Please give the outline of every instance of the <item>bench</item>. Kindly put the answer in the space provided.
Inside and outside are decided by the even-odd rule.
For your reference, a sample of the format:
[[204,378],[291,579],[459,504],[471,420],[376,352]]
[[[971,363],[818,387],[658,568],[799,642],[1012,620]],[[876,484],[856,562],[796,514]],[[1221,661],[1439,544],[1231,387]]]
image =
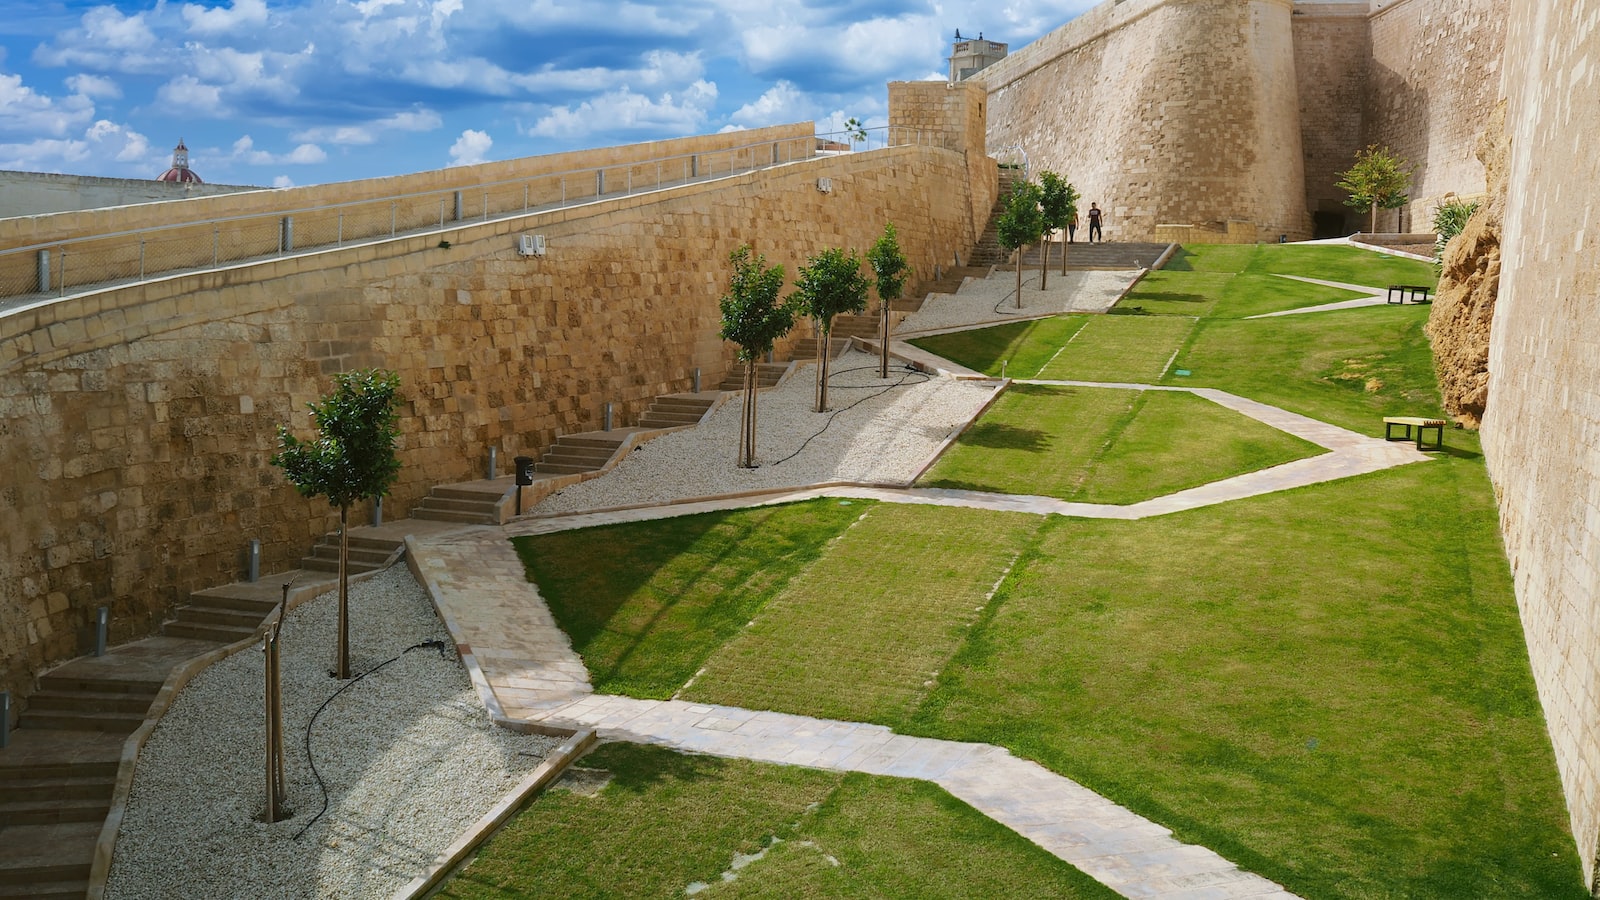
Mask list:
[[1388,286],[1387,304],[1403,304],[1409,302],[1415,304],[1426,304],[1431,302],[1429,296],[1430,288],[1422,285],[1392,285]]
[[[1385,439],[1390,441],[1397,440],[1413,440],[1412,428],[1416,429],[1415,439],[1418,450],[1435,450],[1442,449],[1442,432],[1446,423],[1445,419],[1408,416],[1388,416],[1383,419],[1385,426]],[[1429,428],[1435,430],[1435,441],[1429,446],[1424,445],[1424,435]],[[1395,436],[1392,429],[1397,426],[1403,426],[1405,430],[1403,435]]]

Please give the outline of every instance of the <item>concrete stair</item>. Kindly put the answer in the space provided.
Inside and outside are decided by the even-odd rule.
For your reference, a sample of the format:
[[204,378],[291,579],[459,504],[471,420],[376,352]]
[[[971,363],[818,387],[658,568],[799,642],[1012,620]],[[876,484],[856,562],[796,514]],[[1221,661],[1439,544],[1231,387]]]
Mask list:
[[497,506],[512,486],[506,478],[434,487],[410,513],[411,518],[467,524],[498,524]]
[[[1066,244],[1067,270],[1072,271],[1115,270],[1131,270],[1151,267],[1167,248],[1166,243],[1118,242],[1096,242],[1092,244],[1081,241]],[[1035,246],[1027,249],[1025,265],[1037,269],[1040,259],[1040,249]],[[1059,272],[1060,249],[1055,247],[1052,251],[1052,270]]]
[[832,334],[834,338],[855,338],[876,339],[881,333],[881,316],[876,314],[843,314],[835,317]]
[[[817,360],[819,339],[815,337],[808,337],[797,340],[791,349],[790,358],[791,362],[805,362]],[[829,359],[837,358],[851,345],[848,337],[839,336],[836,332],[829,341]]]
[[969,267],[985,268],[1008,263],[1012,253],[1001,246],[998,237],[997,220],[1005,209],[1014,185],[1025,179],[1019,170],[1001,168],[999,175],[999,191],[984,231],[974,245],[967,261]]
[[590,432],[579,434],[561,436],[534,466],[535,472],[551,474],[575,474],[597,470],[609,462],[624,439],[626,433]]
[[[775,386],[787,371],[790,363],[758,363],[756,373],[758,390]],[[736,363],[729,371],[719,386],[719,390],[726,392],[740,391],[744,390],[744,366]],[[811,358],[815,359],[814,350]]]
[[28,709],[18,723],[25,728],[102,732],[128,734],[141,725],[164,680],[160,678],[105,677],[81,674],[60,674],[59,670],[41,677],[39,690],[30,697]]
[[698,425],[715,401],[716,395],[703,392],[699,394],[689,393],[663,395],[655,398],[639,420],[638,427],[650,429],[669,428]]
[[[398,547],[392,542],[370,538],[365,538],[352,534],[348,541],[347,571],[351,574],[376,570],[387,564],[391,555]],[[338,573],[339,538],[336,532],[322,537],[314,546],[310,555],[301,559],[300,566],[302,570]]]

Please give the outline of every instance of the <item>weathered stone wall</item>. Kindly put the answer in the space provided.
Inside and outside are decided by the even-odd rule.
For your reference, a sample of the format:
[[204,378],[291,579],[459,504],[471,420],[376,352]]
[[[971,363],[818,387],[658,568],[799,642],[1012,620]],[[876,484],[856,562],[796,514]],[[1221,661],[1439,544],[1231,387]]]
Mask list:
[[[518,218],[460,225],[445,249],[432,234],[166,279],[40,306],[0,317],[0,666],[0,687],[26,692],[40,667],[83,651],[93,608],[110,605],[115,640],[147,633],[191,591],[242,578],[246,540],[262,540],[265,572],[290,568],[337,519],[324,502],[301,499],[269,463],[279,422],[309,432],[305,404],[327,391],[331,371],[377,365],[398,371],[404,390],[400,479],[386,505],[396,517],[435,485],[478,478],[491,445],[503,455],[534,453],[563,433],[597,428],[604,402],[613,402],[619,422],[632,422],[655,394],[688,389],[694,367],[715,380],[732,355],[716,336],[729,252],[745,241],[793,274],[806,257],[830,246],[865,248],[891,219],[919,278],[968,251],[976,237],[967,154],[935,147],[905,147],[795,163],[733,178]],[[547,236],[547,256],[520,258],[515,245],[523,232]],[[817,190],[819,177],[832,179],[831,192]]]
[[1320,236],[1347,235],[1366,227],[1344,202],[1347,196],[1334,185],[1364,145],[1364,113],[1372,54],[1366,0],[1309,3],[1302,0],[1294,5],[1293,30],[1302,146],[1304,154],[1306,204]]
[[933,140],[936,146],[965,154],[968,166],[970,216],[980,229],[987,220],[998,192],[997,164],[986,152],[987,92],[979,82],[956,83],[925,82],[893,82],[889,84],[890,130],[906,129],[916,141]]
[[37,215],[171,200],[264,189],[258,187],[196,183],[175,184],[148,179],[115,178],[32,172],[0,171],[0,218]]
[[1600,269],[1600,210],[1592,200],[1600,175],[1600,38],[1600,0],[1524,0],[1507,33],[1504,87],[1511,149],[1501,254],[1500,290],[1490,342],[1488,399],[1482,430],[1486,459],[1498,493],[1502,526],[1534,672],[1564,786],[1577,845],[1592,883],[1600,825]]
[[1486,118],[1500,97],[1500,79],[1507,23],[1512,17],[1509,0],[1371,0],[1373,12],[1370,20],[1372,55],[1365,108],[1365,144],[1386,145],[1415,166],[1410,203],[1397,211],[1379,211],[1379,231],[1430,232],[1434,209],[1451,194],[1478,197],[1485,191],[1484,168],[1474,152]]
[[989,147],[1022,144],[1034,169],[1056,170],[1079,188],[1085,205],[1094,200],[1106,211],[1106,234],[1112,239],[1150,239],[1158,225],[1248,225],[1252,238],[1308,237],[1290,0],[1128,0],[1104,3],[978,74],[989,91]]

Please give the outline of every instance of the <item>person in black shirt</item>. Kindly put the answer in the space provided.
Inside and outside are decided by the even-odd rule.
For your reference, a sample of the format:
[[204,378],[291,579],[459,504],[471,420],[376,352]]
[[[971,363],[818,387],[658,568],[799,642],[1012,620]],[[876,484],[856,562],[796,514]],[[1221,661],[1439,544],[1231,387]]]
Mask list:
[[1102,229],[1102,211],[1098,208],[1097,203],[1091,203],[1091,206],[1087,213],[1088,221],[1088,238],[1089,242],[1093,242],[1098,236],[1102,242],[1104,241]]

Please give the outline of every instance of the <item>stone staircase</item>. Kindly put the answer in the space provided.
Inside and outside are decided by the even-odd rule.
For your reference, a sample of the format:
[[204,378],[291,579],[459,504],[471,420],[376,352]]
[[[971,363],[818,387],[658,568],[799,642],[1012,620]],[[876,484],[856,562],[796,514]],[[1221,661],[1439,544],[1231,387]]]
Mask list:
[[670,394],[656,397],[639,419],[638,427],[648,429],[674,428],[699,424],[716,400],[717,394],[703,392],[699,394],[691,393]]
[[501,500],[514,485],[513,475],[500,478],[434,487],[410,512],[411,518],[466,524],[498,524],[497,509]]
[[596,470],[602,467],[609,461],[629,433],[625,431],[609,432],[600,431],[560,436],[534,466],[534,472],[552,474],[574,474]]
[[[790,353],[790,361],[803,363],[817,360],[819,339],[815,336],[798,339],[794,344]],[[850,346],[850,338],[841,336],[836,333],[829,339],[829,359],[836,358]],[[742,389],[742,384],[733,389]]]
[[[1169,246],[1164,243],[1117,242],[1096,242],[1092,244],[1079,241],[1067,245],[1067,270],[1072,271],[1111,270],[1131,270],[1151,267]],[[1037,268],[1040,258],[1040,251],[1037,245],[1026,250],[1027,265]],[[1052,251],[1052,266],[1059,266],[1060,252],[1057,248]]]
[[[787,371],[790,364],[786,363],[757,363],[757,390],[775,386]],[[736,361],[717,388],[725,392],[742,391],[744,387],[744,366]]]
[[999,192],[993,205],[987,225],[969,255],[968,267],[987,268],[1008,263],[1012,254],[1001,246],[998,237],[997,220],[1004,211],[1014,185],[1024,179],[1020,170],[1001,168],[999,175]]

